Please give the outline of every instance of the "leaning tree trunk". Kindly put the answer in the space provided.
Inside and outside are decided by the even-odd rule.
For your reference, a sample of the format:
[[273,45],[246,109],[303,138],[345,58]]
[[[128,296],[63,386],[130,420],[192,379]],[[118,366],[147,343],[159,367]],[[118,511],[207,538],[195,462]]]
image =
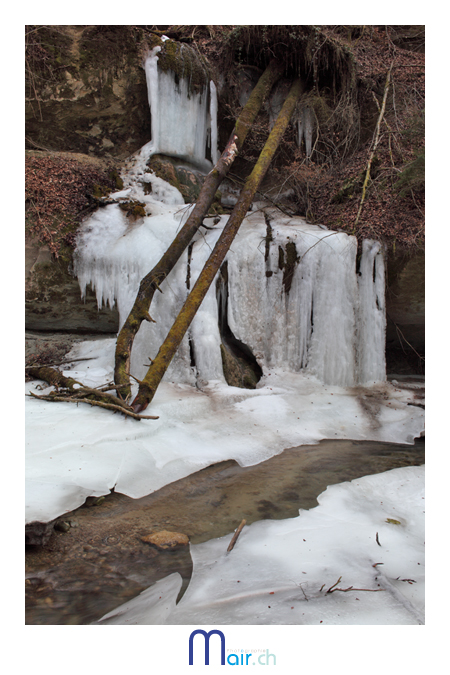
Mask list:
[[301,92],[301,84],[298,78],[293,84],[267,141],[253,170],[242,189],[239,199],[211,254],[178,316],[159,350],[144,379],[139,385],[138,393],[131,405],[136,413],[143,411],[152,400],[161,381],[187,330],[195,315],[224,259],[269,166],[289,122]]
[[115,354],[115,384],[126,386],[120,390],[127,400],[131,394],[130,383],[130,358],[134,339],[143,321],[153,321],[149,313],[149,308],[155,292],[174,267],[201,224],[213,201],[217,189],[241,148],[250,129],[265,99],[269,94],[274,84],[281,74],[284,66],[274,59],[262,75],[239,116],[226,147],[214,168],[206,177],[196,204],[184,226],[155,267],[142,279],[135,302],[118,336]]

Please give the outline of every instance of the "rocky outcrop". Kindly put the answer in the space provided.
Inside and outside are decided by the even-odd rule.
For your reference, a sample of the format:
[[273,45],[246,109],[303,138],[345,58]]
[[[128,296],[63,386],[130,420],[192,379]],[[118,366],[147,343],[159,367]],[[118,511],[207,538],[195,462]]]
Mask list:
[[34,149],[67,150],[103,157],[107,156],[124,158],[137,150],[150,139],[150,121],[145,74],[142,65],[142,51],[145,47],[143,30],[132,26],[32,26],[27,36],[26,132],[27,148]]
[[386,307],[387,318],[386,343],[388,366],[394,373],[408,365],[421,372],[424,366],[423,359],[425,351],[425,252],[419,250],[416,254],[406,253],[392,254],[388,255],[387,276]]
[[42,245],[36,239],[28,238],[26,244],[26,329],[32,331],[66,331],[96,333],[113,333],[118,331],[119,317],[116,309],[105,308],[98,310],[96,297],[91,288],[87,289],[85,300],[81,300],[81,291],[77,280],[70,272],[70,261],[54,258],[46,245]]

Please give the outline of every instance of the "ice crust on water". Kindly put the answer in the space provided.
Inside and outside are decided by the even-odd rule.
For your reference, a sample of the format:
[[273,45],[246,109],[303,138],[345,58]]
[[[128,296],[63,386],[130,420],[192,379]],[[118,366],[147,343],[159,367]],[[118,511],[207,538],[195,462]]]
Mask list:
[[[391,624],[415,625],[424,623],[424,467],[406,467],[328,487],[318,498],[319,506],[308,511],[301,510],[299,517],[278,521],[258,521],[243,530],[232,552],[226,553],[230,535],[191,547],[193,574],[188,589],[177,606],[176,599],[181,586],[181,578],[177,573],[166,577],[134,599],[103,617],[98,624],[159,625],[282,624],[382,625]],[[336,584],[336,588],[361,590],[326,592]]]

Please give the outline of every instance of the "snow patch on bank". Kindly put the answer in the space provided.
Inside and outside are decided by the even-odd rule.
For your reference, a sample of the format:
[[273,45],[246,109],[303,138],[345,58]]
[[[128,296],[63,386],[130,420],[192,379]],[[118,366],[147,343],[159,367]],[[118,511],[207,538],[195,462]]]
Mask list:
[[424,536],[425,532],[424,467],[406,467],[328,487],[318,498],[319,506],[308,511],[300,510],[299,517],[278,521],[258,521],[244,528],[233,550],[227,554],[230,535],[191,547],[193,574],[188,589],[177,606],[176,599],[181,586],[181,576],[173,573],[124,605],[106,615],[97,623],[105,625],[178,625],[254,625],[269,624],[302,625],[415,625],[424,623],[425,588],[424,583]]
[[[254,465],[282,452],[285,448],[314,443],[326,438],[383,441],[412,444],[424,429],[424,410],[413,405],[413,392],[385,383],[370,387],[336,387],[322,384],[313,376],[274,369],[265,374],[256,390],[229,387],[221,381],[211,381],[202,389],[182,383],[163,381],[152,403],[150,413],[160,419],[136,421],[87,404],[53,403],[26,397],[26,522],[50,520],[81,505],[87,496],[107,494],[112,488],[136,499],[216,462],[233,458],[242,466]],[[71,359],[87,359],[76,362],[65,372],[89,386],[99,386],[113,379],[114,339],[101,339],[78,344],[71,352]],[[27,382],[26,390],[39,394],[39,382]]]

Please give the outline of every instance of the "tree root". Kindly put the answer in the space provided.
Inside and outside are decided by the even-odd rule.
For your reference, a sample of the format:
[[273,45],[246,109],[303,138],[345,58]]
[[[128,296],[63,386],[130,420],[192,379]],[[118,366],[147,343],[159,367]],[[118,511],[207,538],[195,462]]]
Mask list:
[[[158,419],[158,416],[147,416],[138,414],[124,401],[120,397],[120,386],[112,383],[101,387],[97,389],[84,386],[83,384],[74,379],[64,376],[61,372],[49,367],[29,368],[28,373],[33,378],[42,380],[55,387],[55,390],[46,395],[39,395],[29,392],[31,397],[48,401],[61,402],[84,403],[105,408],[132,418],[137,420],[146,419]],[[106,392],[114,388],[117,391],[118,397]]]

